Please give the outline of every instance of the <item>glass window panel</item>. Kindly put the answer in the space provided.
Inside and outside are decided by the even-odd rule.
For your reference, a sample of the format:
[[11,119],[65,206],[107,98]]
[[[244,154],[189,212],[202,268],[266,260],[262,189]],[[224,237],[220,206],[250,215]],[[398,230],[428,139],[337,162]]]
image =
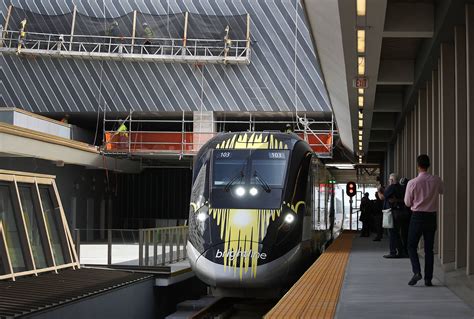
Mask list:
[[50,189],[42,187],[40,189],[40,193],[42,205],[44,212],[46,223],[50,238],[53,251],[54,258],[57,265],[64,264],[65,262],[64,256],[63,252],[59,232],[63,230],[60,226],[56,217],[57,217],[54,207],[51,196]]
[[18,228],[14,210],[13,211],[13,207],[10,189],[9,185],[0,185],[0,220],[3,224],[8,250],[12,264],[14,272],[26,271],[26,267],[24,257],[22,250]]
[[31,186],[24,185],[19,187],[20,198],[21,202],[27,229],[29,237],[30,244],[32,249],[33,255],[35,262],[36,268],[46,268],[47,266],[46,260],[39,229],[38,224],[37,215],[33,203],[32,190]]
[[252,179],[251,184],[258,184],[257,176],[266,183],[270,186],[275,187],[282,187],[285,177],[287,160],[263,159],[253,159],[252,162]]

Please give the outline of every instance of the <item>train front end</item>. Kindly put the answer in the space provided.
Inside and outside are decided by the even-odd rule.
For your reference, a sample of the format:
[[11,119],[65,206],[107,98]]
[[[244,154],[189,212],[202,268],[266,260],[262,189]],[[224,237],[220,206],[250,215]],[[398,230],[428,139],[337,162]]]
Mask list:
[[295,270],[301,263],[303,257],[308,255],[309,239],[305,226],[311,225],[305,210],[306,187],[311,156],[311,151],[308,145],[294,134],[276,133],[226,133],[218,136],[205,145],[197,156],[194,169],[189,221],[189,240],[187,246],[188,258],[195,273],[203,281],[213,287],[238,288],[259,288],[285,285]]

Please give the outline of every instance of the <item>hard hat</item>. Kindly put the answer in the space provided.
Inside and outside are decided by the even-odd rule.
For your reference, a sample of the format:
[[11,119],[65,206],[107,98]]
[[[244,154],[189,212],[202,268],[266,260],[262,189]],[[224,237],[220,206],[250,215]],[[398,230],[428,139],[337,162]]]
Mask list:
[[148,23],[147,22],[143,22],[142,25],[144,26],[148,26]]

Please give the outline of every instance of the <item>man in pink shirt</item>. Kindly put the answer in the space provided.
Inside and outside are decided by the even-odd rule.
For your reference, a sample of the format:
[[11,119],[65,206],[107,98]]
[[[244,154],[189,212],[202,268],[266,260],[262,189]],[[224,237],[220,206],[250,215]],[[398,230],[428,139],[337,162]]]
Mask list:
[[419,173],[417,177],[409,181],[407,187],[404,199],[405,205],[411,208],[413,213],[410,222],[408,238],[408,251],[414,275],[408,284],[412,286],[422,279],[421,270],[417,249],[419,241],[422,235],[424,239],[425,263],[425,286],[432,286],[434,256],[433,252],[434,238],[436,230],[436,213],[438,204],[437,200],[439,194],[443,194],[443,181],[437,176],[433,176],[427,172],[430,165],[430,160],[428,156],[423,154],[417,157],[417,168]]

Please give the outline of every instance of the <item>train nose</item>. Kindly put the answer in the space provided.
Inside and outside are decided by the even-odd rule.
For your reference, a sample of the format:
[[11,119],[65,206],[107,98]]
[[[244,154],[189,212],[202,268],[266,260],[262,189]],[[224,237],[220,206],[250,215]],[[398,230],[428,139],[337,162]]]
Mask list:
[[[249,249],[229,252],[226,248],[230,246],[229,243],[222,243],[214,246],[206,250],[203,254],[199,254],[188,242],[188,255],[193,269],[198,277],[210,286],[218,287],[241,288],[256,288],[274,286],[280,286],[287,278],[291,261],[290,255],[286,255],[267,263],[268,258],[267,254],[259,252],[258,246],[262,245],[255,242],[257,249],[253,250]],[[252,247],[249,242],[248,247]]]

